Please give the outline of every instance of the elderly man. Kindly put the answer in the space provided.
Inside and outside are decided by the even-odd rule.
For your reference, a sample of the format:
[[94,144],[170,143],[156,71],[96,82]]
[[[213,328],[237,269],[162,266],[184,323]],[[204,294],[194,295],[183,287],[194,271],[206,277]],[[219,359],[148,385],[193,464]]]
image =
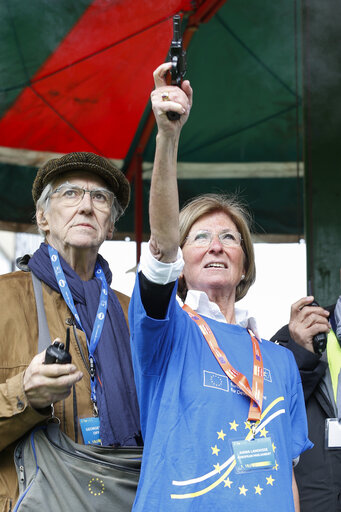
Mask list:
[[[115,222],[127,207],[130,193],[129,183],[122,172],[105,159],[92,153],[71,153],[60,158],[51,160],[38,170],[33,186],[33,197],[36,204],[36,218],[39,231],[44,234],[45,240],[31,258],[20,259],[19,267],[22,271],[0,276],[0,327],[1,331],[0,362],[0,511],[10,511],[18,495],[17,478],[13,462],[14,447],[21,436],[51,416],[52,412],[59,418],[62,430],[71,438],[81,443],[101,443],[105,445],[135,446],[141,443],[138,408],[133,377],[126,315],[129,298],[110,289],[112,277],[108,264],[98,253],[101,244],[112,237]],[[39,323],[36,308],[36,298],[32,281],[33,274],[42,284],[42,294],[48,329],[46,348],[55,338],[64,341],[69,327],[71,335],[70,348],[71,362],[64,364],[45,364],[45,350],[38,352]]]

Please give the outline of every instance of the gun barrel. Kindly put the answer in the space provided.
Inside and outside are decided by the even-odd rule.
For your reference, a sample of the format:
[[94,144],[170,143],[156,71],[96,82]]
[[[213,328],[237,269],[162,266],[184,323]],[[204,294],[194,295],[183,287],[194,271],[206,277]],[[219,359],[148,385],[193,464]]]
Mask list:
[[174,15],[173,18],[173,41],[179,41],[181,38],[181,20],[180,15]]

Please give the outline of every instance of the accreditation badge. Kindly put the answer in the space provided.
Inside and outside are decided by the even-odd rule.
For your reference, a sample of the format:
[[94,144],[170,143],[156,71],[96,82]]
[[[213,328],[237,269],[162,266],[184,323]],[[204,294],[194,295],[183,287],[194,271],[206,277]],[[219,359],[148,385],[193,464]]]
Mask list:
[[325,447],[327,450],[336,449],[341,449],[341,419],[335,418],[327,418],[325,424]]
[[270,468],[275,467],[275,457],[272,445],[271,437],[258,439],[234,441],[232,442],[232,446],[236,462],[236,472],[241,473]]
[[100,432],[100,424],[99,417],[92,417],[88,418],[84,418],[79,420],[83,438],[84,444],[92,444],[101,445]]

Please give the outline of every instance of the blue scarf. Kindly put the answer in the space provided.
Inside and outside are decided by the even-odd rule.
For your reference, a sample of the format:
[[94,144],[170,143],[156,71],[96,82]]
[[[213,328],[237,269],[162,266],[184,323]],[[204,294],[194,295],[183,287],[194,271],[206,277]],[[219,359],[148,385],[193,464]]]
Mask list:
[[[112,276],[108,263],[102,256],[98,255],[97,260],[103,269],[109,288],[109,297],[107,313],[101,337],[95,352],[96,366],[96,371],[102,385],[97,384],[97,405],[99,410],[100,424],[100,434],[103,445],[107,446],[111,445],[132,446],[136,445],[140,434],[139,413],[133,374],[129,337],[129,333],[121,306],[114,292],[110,287]],[[87,338],[90,340],[92,330],[100,296],[100,282],[96,277],[84,282],[59,254],[61,264],[71,292]],[[59,288],[57,283],[49,256],[47,244],[43,243],[29,261],[28,265],[35,275],[55,291],[59,292]]]

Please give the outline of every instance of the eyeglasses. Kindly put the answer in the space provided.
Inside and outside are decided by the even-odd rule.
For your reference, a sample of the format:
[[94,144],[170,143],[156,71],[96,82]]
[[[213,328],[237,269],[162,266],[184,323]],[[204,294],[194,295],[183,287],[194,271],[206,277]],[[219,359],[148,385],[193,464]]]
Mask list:
[[101,211],[109,211],[112,206],[114,199],[114,193],[104,188],[100,188],[92,190],[88,190],[80,187],[76,185],[66,184],[62,184],[53,191],[51,195],[55,195],[63,206],[76,206],[81,203],[84,197],[85,193],[89,193],[92,202],[94,207],[95,208]]
[[212,242],[214,236],[218,236],[220,242],[224,247],[231,246],[240,246],[242,241],[241,233],[234,231],[228,230],[224,230],[218,233],[213,233],[207,230],[200,230],[194,233],[191,233],[186,237],[186,241],[189,245],[193,245],[195,247],[208,247]]

